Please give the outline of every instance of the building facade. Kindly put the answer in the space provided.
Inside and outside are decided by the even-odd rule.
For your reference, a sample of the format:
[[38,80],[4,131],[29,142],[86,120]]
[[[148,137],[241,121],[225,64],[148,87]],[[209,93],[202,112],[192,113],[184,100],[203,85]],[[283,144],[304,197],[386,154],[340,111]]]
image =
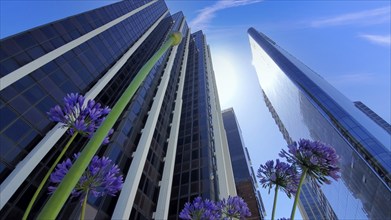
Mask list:
[[[226,137],[221,116],[217,92],[217,88],[214,77],[209,48],[206,43],[206,39],[202,32],[199,31],[191,35],[189,47],[189,53],[186,77],[183,90],[183,100],[178,139],[178,143],[172,187],[169,219],[177,219],[177,214],[184,206],[187,201],[192,201],[195,197],[200,196],[214,200],[221,198],[225,198],[229,195],[236,195]],[[224,166],[226,170],[218,169]],[[224,185],[224,187],[219,187],[219,185]]]
[[244,144],[241,131],[233,108],[227,109],[222,111],[224,126],[226,131],[233,172],[234,176],[237,193],[240,197],[244,199],[248,206],[252,215],[248,219],[265,219],[266,214],[262,199],[258,190],[257,191],[258,186],[257,182],[248,151]]
[[[236,194],[230,166],[225,134],[222,123],[219,104],[210,54],[203,32],[191,33],[182,13],[170,14],[164,0],[146,1],[122,1],[28,30],[1,40],[0,112],[1,116],[0,139],[1,143],[0,168],[1,193],[0,208],[1,219],[20,219],[29,202],[41,180],[70,137],[61,125],[49,121],[45,113],[56,104],[61,105],[64,96],[69,93],[79,93],[106,106],[112,107],[143,65],[160,47],[170,33],[177,31],[182,32],[182,42],[165,53],[150,72],[116,123],[109,144],[100,148],[97,155],[110,157],[120,168],[124,176],[124,186],[119,195],[88,199],[86,218],[105,219],[166,219],[170,208],[172,184],[176,174],[188,173],[188,196],[182,189],[173,218],[179,213],[182,203],[196,194],[213,199]],[[194,152],[198,152],[198,167],[195,163],[188,167],[177,168],[176,154],[189,151],[189,143]],[[80,212],[79,202],[69,198],[58,218],[77,218]],[[78,136],[71,145],[65,156],[70,157],[81,150],[88,140]],[[32,209],[31,217],[36,216],[48,198],[47,193],[43,190]],[[200,130],[197,143],[194,134],[189,142],[186,138],[196,130]],[[191,117],[188,112],[192,112],[199,120],[187,124]],[[191,195],[190,187],[193,181],[197,186]],[[199,93],[189,98],[190,89]],[[205,125],[210,129],[204,130]]]
[[341,180],[319,187],[307,180],[300,196],[300,209],[304,218],[309,219],[388,219],[391,215],[391,211],[388,207],[391,201],[390,176],[391,167],[390,134],[357,108],[354,103],[349,100],[317,74],[290,54],[277,45],[274,41],[251,27],[248,31],[254,64],[263,93],[265,102],[285,139],[288,144],[303,138],[321,141],[332,145],[340,156]]

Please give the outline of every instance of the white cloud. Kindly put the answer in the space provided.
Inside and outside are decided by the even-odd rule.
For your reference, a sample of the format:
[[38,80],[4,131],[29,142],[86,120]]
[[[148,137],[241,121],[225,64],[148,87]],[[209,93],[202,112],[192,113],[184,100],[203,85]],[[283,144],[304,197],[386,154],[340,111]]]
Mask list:
[[334,17],[321,19],[313,21],[309,24],[313,27],[334,26],[352,24],[373,24],[386,22],[390,22],[391,7],[383,7],[381,8],[380,8],[369,10],[352,13],[350,13],[339,15]]
[[391,44],[391,35],[377,35],[363,34],[359,36],[373,43],[385,46],[390,46]]
[[219,0],[219,1],[212,5],[204,8],[200,10],[198,15],[190,22],[190,26],[193,30],[206,29],[208,26],[210,22],[215,16],[215,15],[218,11],[223,10],[229,8],[247,5],[257,3],[263,1],[261,0]]

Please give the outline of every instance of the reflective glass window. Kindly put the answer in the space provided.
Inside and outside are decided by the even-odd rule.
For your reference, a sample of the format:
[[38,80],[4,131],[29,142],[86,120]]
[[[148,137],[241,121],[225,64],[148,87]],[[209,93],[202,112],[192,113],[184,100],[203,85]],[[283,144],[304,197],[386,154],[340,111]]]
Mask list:
[[0,108],[0,114],[1,118],[0,123],[0,131],[4,129],[5,127],[9,125],[9,123],[13,121],[16,117],[17,116],[16,113],[7,106],[4,106]]
[[27,33],[28,34],[22,34],[14,37],[15,42],[23,48],[27,49],[37,44],[37,43],[33,37],[32,38],[31,34]]
[[8,137],[15,142],[19,142],[21,137],[26,134],[24,133],[29,130],[29,126],[24,120],[20,119],[18,119],[9,127],[4,131],[4,134],[8,135],[6,136]]
[[11,72],[16,69],[19,68],[20,65],[12,58],[5,60],[0,63],[1,69],[1,73],[2,71],[1,75],[3,76],[10,72]]
[[20,66],[26,65],[27,64],[32,61],[32,59],[27,53],[23,52],[21,53],[17,54],[19,55],[14,56],[14,58]]

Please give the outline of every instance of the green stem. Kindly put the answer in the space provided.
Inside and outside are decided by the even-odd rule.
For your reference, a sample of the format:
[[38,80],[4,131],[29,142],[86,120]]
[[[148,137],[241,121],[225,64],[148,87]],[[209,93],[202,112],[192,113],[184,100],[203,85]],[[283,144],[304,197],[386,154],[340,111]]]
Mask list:
[[278,185],[276,185],[274,199],[272,214],[271,220],[274,220],[275,214],[276,205],[277,201],[278,189]]
[[60,154],[50,168],[42,180],[36,191],[31,200],[24,214],[22,219],[25,220],[26,220],[32,208],[32,207],[36,200],[39,194],[44,186],[46,182],[49,178],[51,174],[71,144],[75,138],[77,136],[78,132],[75,132],[68,141],[64,148],[63,149]]
[[144,65],[140,70],[116,103],[104,121],[87,144],[69,171],[65,176],[57,188],[39,214],[38,219],[55,219],[69,196],[72,190],[76,185],[78,181],[89,164],[91,160],[98,150],[104,139],[134,95],[151,70],[157,62],[170,47],[179,44],[182,38],[181,33],[173,33],[162,46]]
[[298,187],[295,197],[294,203],[292,209],[290,220],[294,220],[296,208],[299,198],[301,190],[302,185],[304,182],[306,176],[307,170],[307,168],[305,168],[302,173],[300,181]]
[[85,212],[88,196],[89,190],[87,189],[86,193],[82,206],[81,211],[80,220],[83,220],[85,216]]

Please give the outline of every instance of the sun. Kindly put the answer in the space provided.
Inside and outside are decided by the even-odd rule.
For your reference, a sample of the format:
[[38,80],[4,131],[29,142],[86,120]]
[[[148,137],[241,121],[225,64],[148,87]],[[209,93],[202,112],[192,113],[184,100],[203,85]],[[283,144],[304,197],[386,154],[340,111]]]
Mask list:
[[237,91],[237,86],[238,80],[237,73],[238,75],[237,68],[235,65],[235,60],[233,57],[232,53],[222,50],[217,49],[213,52],[212,50],[212,57],[213,67],[215,74],[218,91],[219,98],[222,108],[231,107]]

